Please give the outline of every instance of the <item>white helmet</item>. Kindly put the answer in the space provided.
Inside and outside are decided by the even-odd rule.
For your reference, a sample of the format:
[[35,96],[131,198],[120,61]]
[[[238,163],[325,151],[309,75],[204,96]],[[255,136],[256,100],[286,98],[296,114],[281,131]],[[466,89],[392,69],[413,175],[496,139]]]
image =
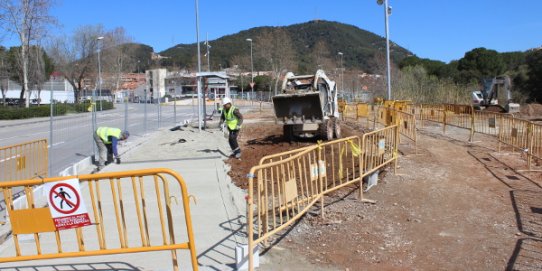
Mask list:
[[232,103],[231,99],[227,97],[226,97],[222,99],[222,103],[223,105],[230,104]]

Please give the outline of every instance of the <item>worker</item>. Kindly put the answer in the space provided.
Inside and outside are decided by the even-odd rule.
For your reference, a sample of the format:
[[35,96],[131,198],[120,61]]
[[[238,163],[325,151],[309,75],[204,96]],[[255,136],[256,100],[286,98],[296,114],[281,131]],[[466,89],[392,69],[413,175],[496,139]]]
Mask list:
[[222,127],[222,123],[226,122],[225,123],[227,128],[229,132],[229,144],[232,150],[230,157],[234,157],[240,159],[241,155],[241,151],[237,140],[241,126],[243,121],[243,117],[238,108],[232,105],[231,99],[227,97],[222,99],[223,108],[219,125]]
[[121,163],[120,157],[118,154],[117,145],[119,141],[123,141],[127,139],[130,135],[128,131],[120,131],[122,130],[117,128],[103,127],[99,127],[96,131],[93,136],[95,141],[98,148],[98,152],[99,158],[98,165],[95,171],[99,171],[105,166],[108,156],[113,155],[115,159],[117,164]]

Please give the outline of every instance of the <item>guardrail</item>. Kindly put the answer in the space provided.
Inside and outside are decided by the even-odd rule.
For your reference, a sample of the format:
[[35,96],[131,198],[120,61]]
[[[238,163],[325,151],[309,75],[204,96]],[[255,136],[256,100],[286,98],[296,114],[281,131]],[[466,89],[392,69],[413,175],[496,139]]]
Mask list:
[[260,164],[251,168],[248,179],[249,184],[247,200],[248,220],[247,227],[249,259],[249,269],[253,270],[253,253],[255,246],[265,241],[275,234],[293,224],[313,206],[320,202],[320,210],[324,216],[324,196],[343,187],[354,184],[359,183],[360,199],[364,199],[362,184],[364,177],[389,164],[394,162],[396,167],[398,155],[398,125],[393,125],[382,129],[365,134],[361,138],[356,136],[318,144],[282,153],[266,156],[260,160]]
[[0,181],[4,181],[39,178],[47,177],[48,173],[48,145],[46,139],[42,139],[10,146],[0,147]]
[[[174,269],[178,271],[177,249],[189,250],[193,270],[198,270],[187,188],[183,178],[177,173],[169,169],[147,169],[140,170],[73,176],[0,182],[0,190],[5,198],[13,235],[14,246],[10,256],[0,258],[1,263],[7,262],[116,254],[170,250]],[[79,184],[89,186],[77,195],[76,189],[72,190],[70,198],[72,205],[77,206],[83,202],[89,206],[88,215],[92,223],[84,228],[78,227],[73,229],[59,230],[53,222],[52,213],[48,208],[39,208],[45,204],[40,203],[32,191],[32,186],[76,179]],[[21,188],[25,191],[26,203],[24,207],[14,207],[13,188]],[[19,241],[19,234],[33,234],[33,240]],[[182,208],[172,203],[177,197],[181,197]],[[175,223],[184,217],[184,226]],[[180,238],[187,238],[187,242],[176,242]],[[64,195],[65,204],[70,203]],[[59,207],[64,210],[61,202]],[[4,254],[11,247],[5,249]],[[62,193],[57,191],[55,195]]]

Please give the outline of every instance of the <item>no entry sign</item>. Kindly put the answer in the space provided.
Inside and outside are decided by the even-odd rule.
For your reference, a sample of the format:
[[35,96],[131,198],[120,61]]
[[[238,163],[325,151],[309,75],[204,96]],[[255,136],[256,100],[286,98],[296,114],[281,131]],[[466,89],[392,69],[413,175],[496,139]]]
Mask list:
[[57,230],[61,230],[85,226],[91,224],[83,199],[80,192],[79,179],[71,179],[66,181],[54,182],[45,184],[45,192],[47,196],[49,208],[55,225]]

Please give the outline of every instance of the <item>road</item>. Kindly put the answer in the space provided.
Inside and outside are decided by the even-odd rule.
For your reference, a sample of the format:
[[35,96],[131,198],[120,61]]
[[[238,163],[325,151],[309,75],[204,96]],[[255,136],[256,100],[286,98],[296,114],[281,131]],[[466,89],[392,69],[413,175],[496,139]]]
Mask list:
[[[138,137],[162,127],[172,127],[176,123],[197,118],[197,108],[193,106],[184,106],[160,105],[160,115],[157,104],[135,104],[129,103],[126,111],[125,104],[116,104],[114,109],[101,112],[97,112],[97,126],[104,126],[125,128],[125,112],[127,112],[127,130],[130,131],[131,137]],[[53,121],[53,133],[52,144],[49,148],[50,156],[49,166],[50,175],[55,176],[64,169],[81,160],[93,154],[92,113],[81,113],[67,116],[55,117]],[[32,121],[24,120],[3,122],[0,131],[0,146],[7,146],[45,138],[50,140],[50,123],[49,118],[39,118]]]

